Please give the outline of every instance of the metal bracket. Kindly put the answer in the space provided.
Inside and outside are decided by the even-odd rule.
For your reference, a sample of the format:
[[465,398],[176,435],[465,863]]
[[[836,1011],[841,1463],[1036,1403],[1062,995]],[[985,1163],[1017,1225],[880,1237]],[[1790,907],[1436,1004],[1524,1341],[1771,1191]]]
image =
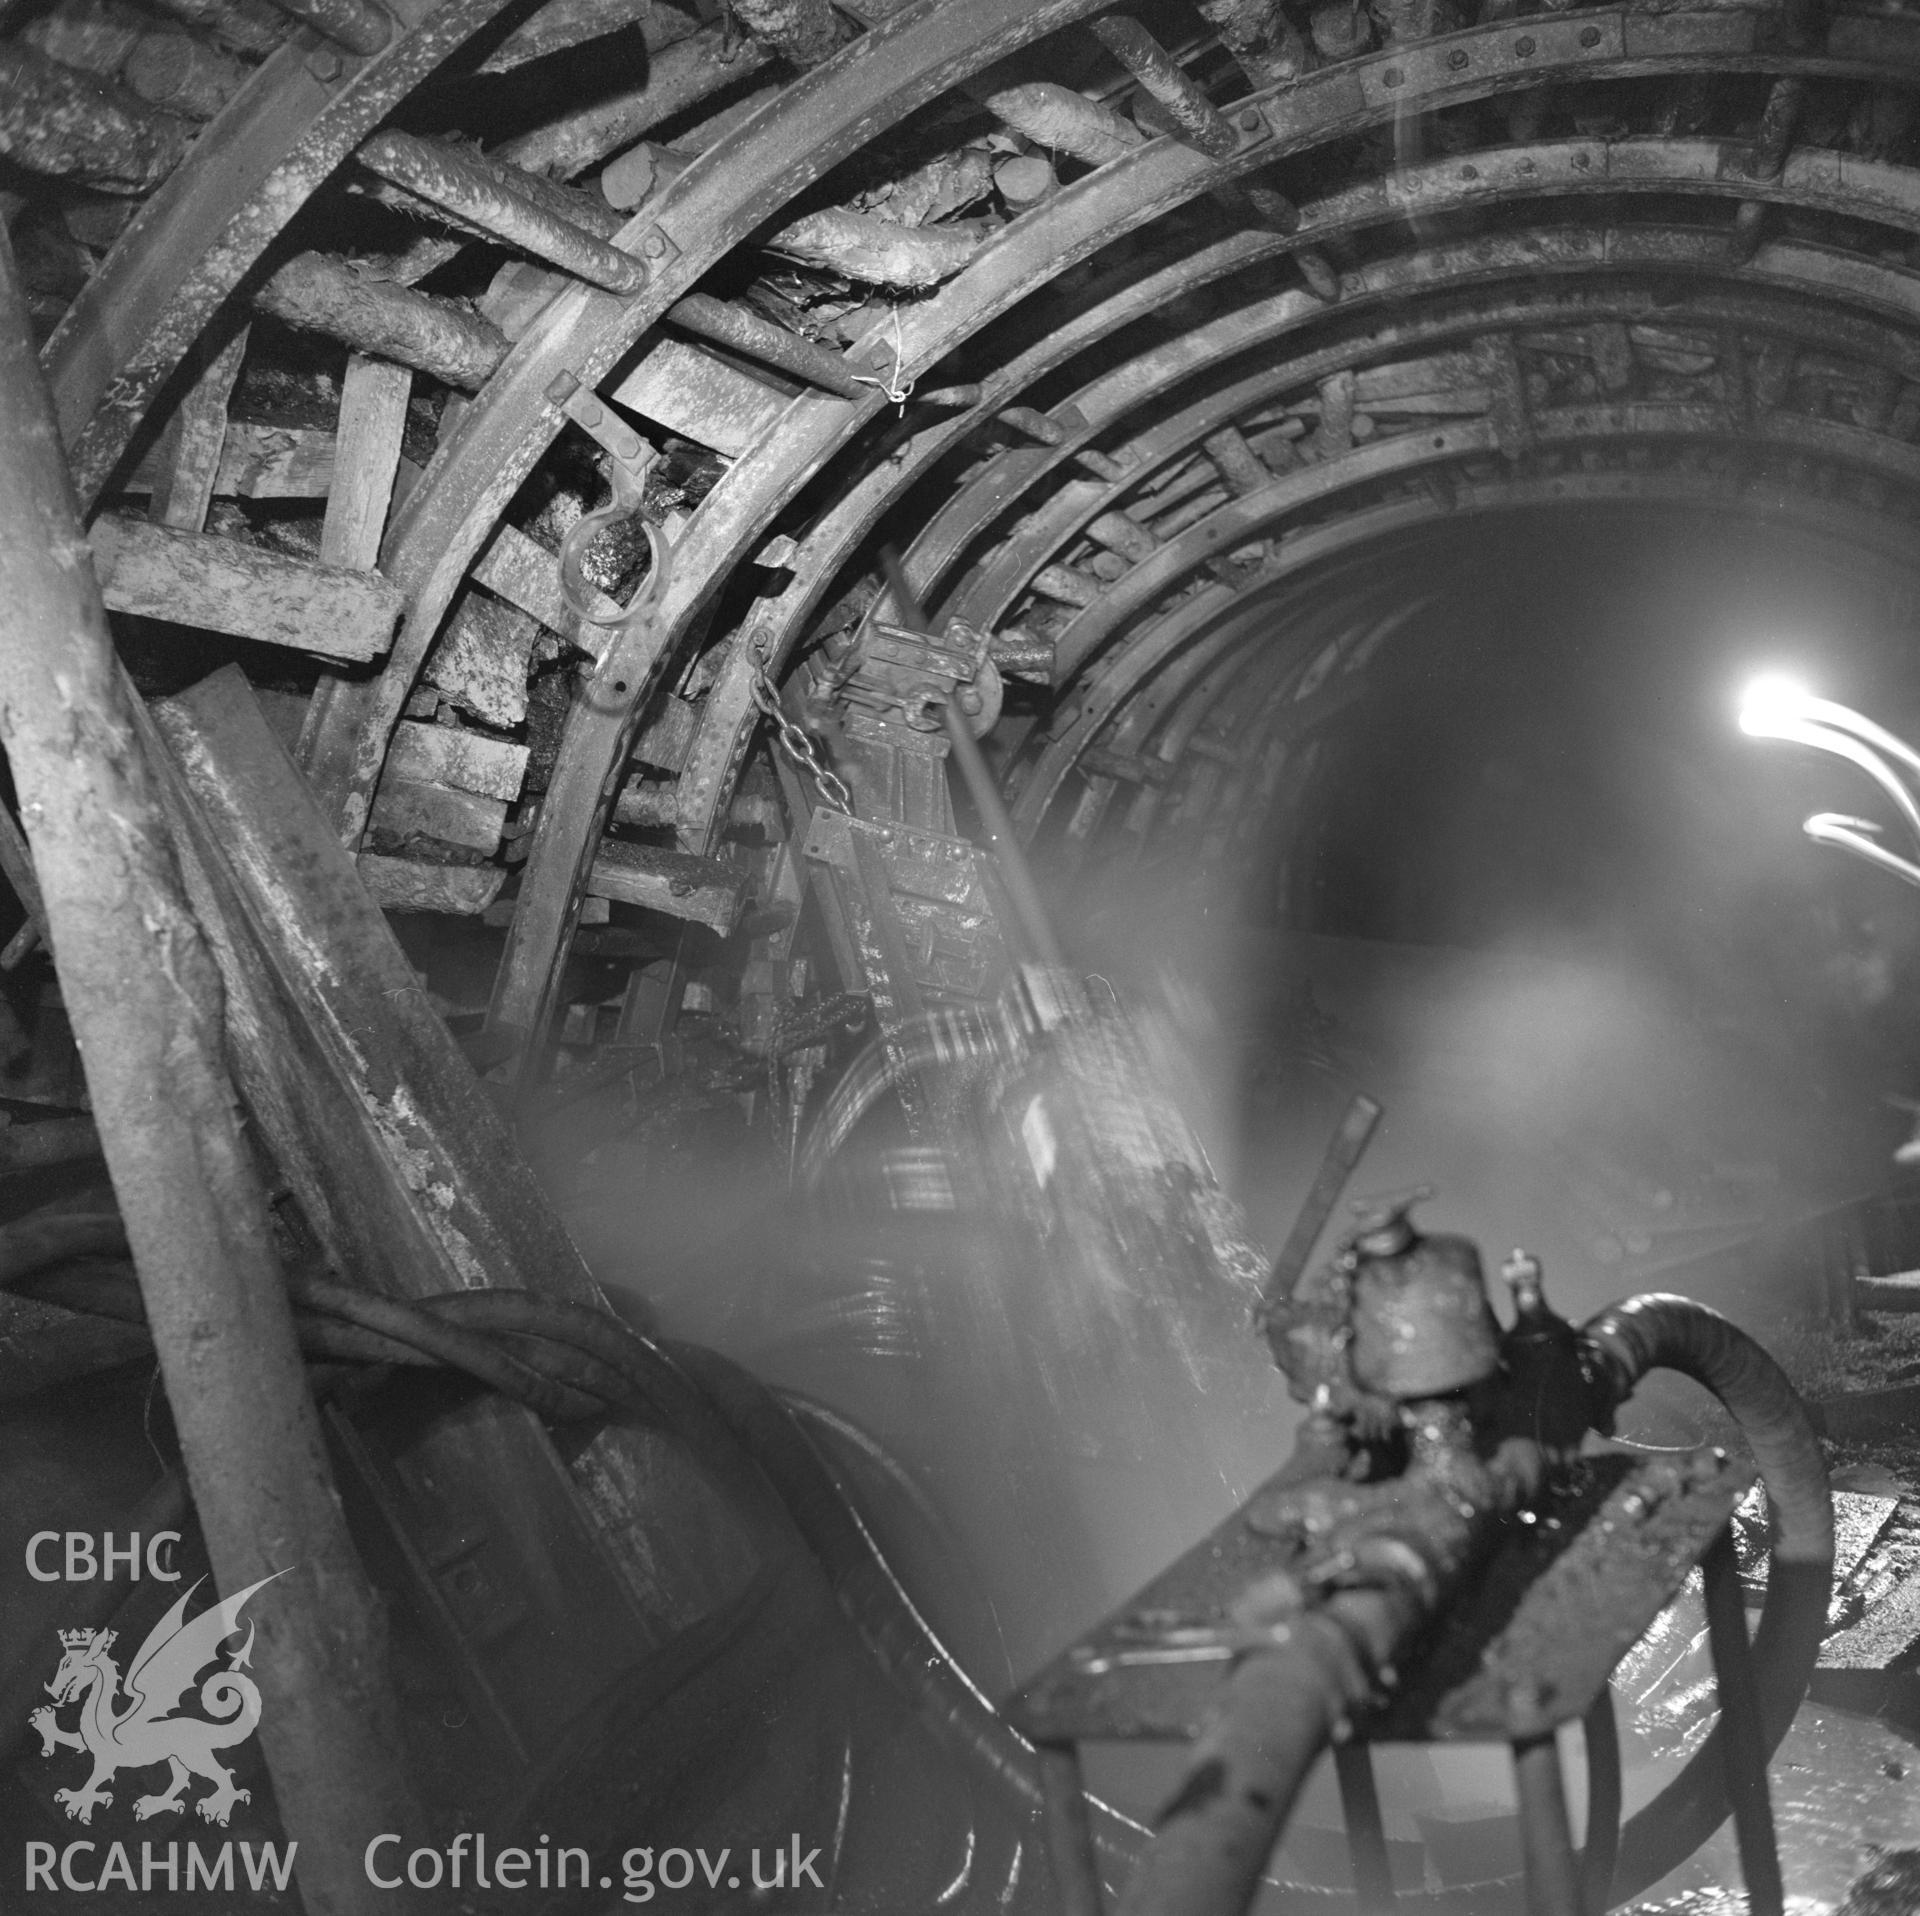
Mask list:
[[[667,576],[672,551],[661,528],[641,514],[646,475],[657,454],[653,446],[571,371],[564,371],[545,390],[546,399],[596,441],[609,457],[612,496],[608,506],[584,515],[564,536],[557,563],[561,594],[574,618],[589,626],[620,626],[632,621],[657,594]],[[610,614],[598,610],[601,598],[581,569],[585,550],[599,532],[613,523],[639,515],[652,557],[646,580],[630,605]]]
[[869,899],[869,909],[888,912],[897,924],[907,972],[914,985],[942,996],[979,999],[1004,970],[1005,954],[992,905],[980,877],[980,853],[969,841],[900,824],[874,824],[823,809],[813,813],[802,849],[805,856],[863,884],[866,876],[856,850],[856,839],[870,848],[867,868],[886,876],[885,897]]
[[549,383],[545,395],[548,401],[594,439],[607,453],[612,463],[615,500],[620,503],[623,485],[631,488],[632,495],[629,510],[637,506],[646,473],[656,455],[651,445],[575,374],[566,370]]
[[934,735],[942,731],[940,708],[952,698],[968,716],[969,729],[981,737],[997,720],[1002,700],[999,673],[989,657],[990,639],[985,632],[956,619],[939,635],[873,618],[848,652],[815,680],[815,696],[861,710],[881,724],[903,724],[916,733]]

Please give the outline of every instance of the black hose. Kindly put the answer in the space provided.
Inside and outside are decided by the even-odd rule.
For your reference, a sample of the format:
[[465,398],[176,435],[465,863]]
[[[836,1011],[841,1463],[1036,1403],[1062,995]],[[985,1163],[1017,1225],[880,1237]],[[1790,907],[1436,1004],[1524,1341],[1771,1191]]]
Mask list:
[[124,1226],[118,1214],[48,1213],[36,1213],[0,1228],[0,1289],[10,1289],[23,1279],[49,1267],[88,1257],[125,1258],[128,1247]]
[[[936,1735],[1029,1810],[1039,1809],[1042,1798],[1037,1752],[992,1706],[913,1604],[858,1514],[841,1494],[797,1417],[747,1370],[715,1352],[697,1346],[666,1344],[668,1355],[709,1395],[737,1439],[766,1473],[869,1653],[917,1705],[919,1714]],[[1109,1864],[1130,1867],[1149,1832],[1130,1818],[1095,1799],[1096,1840]]]
[[[11,1289],[75,1313],[112,1320],[145,1331],[146,1311],[132,1264],[91,1260],[35,1272]],[[298,1311],[294,1322],[301,1353],[311,1359],[362,1365],[398,1365],[420,1368],[442,1368],[442,1360],[403,1342],[343,1320]],[[140,1358],[144,1353],[137,1349],[102,1366],[109,1369]]]
[[[1812,1677],[1826,1625],[1834,1551],[1833,1507],[1824,1456],[1808,1412],[1781,1369],[1759,1344],[1714,1310],[1680,1296],[1648,1293],[1612,1306],[1583,1327],[1582,1335],[1599,1357],[1615,1401],[1623,1401],[1653,1369],[1673,1369],[1708,1388],[1738,1423],[1753,1452],[1767,1492],[1774,1538],[1766,1594],[1752,1655],[1761,1730],[1769,1758],[1786,1732]],[[1727,1818],[1730,1808],[1723,1751],[1724,1718],[1676,1779],[1626,1824],[1607,1906],[1637,1894],[1693,1853]]]
[[391,1338],[463,1371],[557,1422],[601,1414],[604,1402],[567,1384],[556,1382],[483,1336],[443,1321],[417,1306],[311,1274],[299,1273],[288,1276],[288,1291],[294,1305],[335,1317]]
[[[1037,1753],[995,1710],[922,1617],[793,1413],[743,1368],[709,1349],[652,1341],[609,1312],[528,1292],[473,1290],[405,1304],[326,1279],[297,1277],[289,1288],[309,1308],[315,1354],[448,1362],[550,1417],[640,1413],[672,1430],[719,1480],[765,1514],[773,1504],[820,1564],[842,1609],[881,1668],[915,1701],[924,1720],[977,1770],[1030,1810],[1042,1801]],[[1684,1298],[1653,1295],[1623,1301],[1583,1329],[1616,1402],[1654,1368],[1673,1368],[1712,1390],[1747,1435],[1767,1487],[1775,1527],[1772,1570],[1754,1650],[1760,1720],[1770,1755],[1806,1692],[1824,1629],[1833,1555],[1832,1507],[1823,1456],[1807,1412],[1780,1369],[1753,1340],[1712,1310]],[[1719,1728],[1671,1785],[1626,1825],[1608,1906],[1635,1894],[1694,1852],[1729,1814]],[[41,1218],[0,1230],[0,1288],[70,1259],[125,1253],[117,1218]],[[1148,1831],[1098,1802],[1096,1832],[1106,1865],[1130,1865]],[[68,1291],[107,1315],[128,1316],[130,1301],[104,1272]],[[1408,1907],[1448,1908],[1454,1895],[1407,1897]],[[1335,1909],[1345,1900],[1305,1893],[1302,1902]],[[523,1343],[517,1358],[491,1341],[508,1335]],[[1480,1886],[1490,1909],[1506,1884]]]

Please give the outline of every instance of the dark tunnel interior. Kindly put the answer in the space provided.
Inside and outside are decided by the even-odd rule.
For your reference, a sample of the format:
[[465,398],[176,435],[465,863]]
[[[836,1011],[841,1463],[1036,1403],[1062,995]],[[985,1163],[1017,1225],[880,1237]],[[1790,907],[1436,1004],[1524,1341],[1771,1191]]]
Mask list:
[[0,0],[0,1909],[52,1916],[89,1891],[167,1913],[692,1909],[890,1916],[1920,1916],[1920,667],[1920,10],[1879,0]]

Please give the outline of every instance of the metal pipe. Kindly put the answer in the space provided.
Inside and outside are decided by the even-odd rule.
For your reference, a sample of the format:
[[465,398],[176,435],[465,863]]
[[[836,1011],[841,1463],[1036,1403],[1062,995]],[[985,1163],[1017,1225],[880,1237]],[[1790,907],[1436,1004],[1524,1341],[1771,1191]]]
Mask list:
[[1346,1712],[1344,1688],[1354,1664],[1354,1649],[1340,1625],[1325,1613],[1306,1616],[1294,1632],[1291,1653],[1269,1652],[1247,1657],[1220,1686],[1209,1723],[1183,1771],[1185,1782],[1155,1820],[1155,1839],[1124,1888],[1118,1916],[1226,1916],[1246,1910],[1297,1793]]
[[383,1616],[348,1537],[306,1381],[270,1229],[265,1194],[242,1133],[224,1063],[223,999],[217,971],[182,890],[141,736],[147,718],[117,661],[46,389],[41,380],[10,246],[0,237],[0,595],[0,725],[57,950],[59,971],[198,1513],[219,1584],[226,1593],[289,1570],[253,1607],[252,1673],[264,1700],[260,1732],[308,1909],[345,1915],[392,1906],[361,1869],[364,1844],[410,1810],[385,1662]]
[[1556,1736],[1552,1732],[1511,1745],[1518,1798],[1529,1916],[1588,1916],[1582,1905],[1581,1876],[1573,1847]]
[[562,217],[514,180],[511,171],[445,145],[397,132],[382,132],[362,145],[356,156],[369,170],[464,221],[591,284],[616,294],[629,295],[642,291],[649,278],[647,266],[579,223]]
[[1390,1859],[1370,1746],[1356,1739],[1335,1745],[1334,1758],[1348,1845],[1358,1916],[1385,1916],[1396,1906]]
[[1080,1760],[1076,1748],[1071,1744],[1037,1748],[1037,1765],[1045,1813],[1047,1850],[1062,1916],[1102,1916],[1102,1899],[1089,1806]]
[[1156,1838],[1125,1888],[1119,1916],[1238,1916],[1250,1906],[1264,1864],[1316,1759],[1324,1748],[1345,1738],[1352,1716],[1451,1599],[1505,1518],[1532,1494],[1539,1477],[1538,1449],[1510,1444],[1489,1464],[1463,1446],[1457,1419],[1449,1409],[1414,1429],[1415,1462],[1399,1481],[1395,1528],[1421,1555],[1423,1573],[1335,1591],[1323,1604],[1276,1628],[1276,1647],[1246,1655],[1216,1690],[1205,1727],[1183,1763],[1181,1784],[1155,1821]]
[[1619,1852],[1622,1800],[1622,1770],[1618,1727],[1611,1687],[1604,1687],[1582,1721],[1588,1772],[1588,1799],[1586,1829],[1581,1861],[1582,1892],[1588,1909],[1597,1916],[1611,1906],[1609,1891]]
[[[1833,1511],[1823,1452],[1805,1407],[1776,1363],[1760,1346],[1713,1310],[1684,1298],[1654,1294],[1624,1300],[1582,1326],[1612,1402],[1623,1403],[1641,1378],[1662,1367],[1690,1376],[1713,1393],[1739,1424],[1766,1484],[1773,1539],[1765,1602],[1750,1658],[1758,1696],[1752,1746],[1763,1762],[1788,1728],[1818,1657],[1830,1601],[1834,1545]],[[1731,1732],[1725,1717],[1653,1806],[1638,1811],[1622,1834],[1623,1857],[1611,1890],[1617,1900],[1634,1896],[1693,1852],[1727,1817],[1724,1746]]]
[[664,318],[687,331],[776,368],[839,397],[856,400],[862,396],[859,385],[842,357],[741,306],[703,294],[690,294],[667,309]]
[[1768,1789],[1767,1768],[1768,1751],[1754,1679],[1752,1647],[1748,1637],[1745,1610],[1730,1534],[1723,1531],[1702,1561],[1707,1626],[1721,1716],[1720,1735],[1740,1861],[1751,1916],[1781,1916],[1786,1902]]

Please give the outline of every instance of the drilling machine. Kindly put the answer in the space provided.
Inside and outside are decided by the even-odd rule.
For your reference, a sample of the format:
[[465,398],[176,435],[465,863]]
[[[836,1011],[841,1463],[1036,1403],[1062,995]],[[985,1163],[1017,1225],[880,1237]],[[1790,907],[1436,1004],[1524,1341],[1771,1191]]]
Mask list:
[[[331,1232],[291,1250],[289,1289],[356,1542],[389,1607],[400,1731],[421,1804],[394,1812],[425,1875],[481,1825],[492,1848],[653,1858],[805,1828],[823,1833],[821,1889],[793,1909],[987,1908],[1097,1916],[1114,1884],[1123,1915],[1227,1916],[1251,1906],[1308,1765],[1334,1747],[1362,1906],[1597,1916],[1690,1854],[1732,1809],[1754,1910],[1782,1909],[1763,1768],[1806,1686],[1827,1608],[1833,1521],[1818,1441],[1785,1379],[1749,1338],[1685,1299],[1632,1298],[1576,1330],[1548,1308],[1531,1263],[1511,1264],[1512,1319],[1496,1322],[1472,1245],[1419,1231],[1406,1203],[1387,1207],[1303,1278],[1378,1113],[1357,1103],[1270,1273],[1159,1079],[1149,1030],[1051,947],[990,792],[975,794],[991,856],[955,830],[931,726],[962,730],[959,698],[931,699],[896,653],[888,699],[865,709],[870,778],[843,758],[856,806],[814,816],[808,850],[854,983],[870,991],[881,1042],[822,1102],[798,1162],[817,1176],[890,1091],[959,1203],[975,1179],[1031,1254],[995,1280],[1023,1311],[1009,1344],[1064,1343],[1104,1403],[1143,1351],[1204,1387],[1205,1316],[1244,1336],[1251,1316],[1306,1413],[1294,1459],[1203,1540],[996,1710],[915,1602],[941,1573],[904,1569],[886,1461],[838,1416],[776,1394],[736,1363],[615,1318],[568,1252],[326,825],[294,808],[282,754],[247,699],[216,684],[164,714],[204,764],[226,767],[234,836],[261,818],[311,850],[311,886],[245,918],[259,937],[289,915],[328,965],[343,1029],[444,1096],[442,1187],[474,1217],[515,1223],[515,1245],[463,1238],[501,1282],[460,1284],[448,1259],[394,1249],[421,1218],[395,1200],[393,1233],[373,1230],[351,1122],[313,1123],[284,1163]],[[137,1485],[150,1470],[140,1307],[117,1218],[79,1214],[12,1229],[0,1245],[5,1281],[68,1317],[10,1347],[9,1391],[28,1426],[84,1415],[89,1447]],[[1391,1885],[1367,1749],[1391,1738],[1511,1743],[1529,1865],[1525,1885],[1479,1885],[1466,1905]],[[1721,1684],[1721,1728],[1618,1836],[1619,1780],[1606,1678],[1698,1564]],[[1637,1382],[1661,1366],[1705,1383],[1745,1431],[1772,1513],[1765,1607],[1751,1644],[1726,1524],[1750,1473],[1711,1448],[1677,1457],[1592,1450]],[[59,1632],[150,1629],[170,1593],[148,1587],[27,1593],[0,1714],[21,1738]],[[1090,1737],[1190,1742],[1184,1779],[1149,1833],[1087,1797],[1076,1747]],[[63,1530],[178,1530],[187,1581],[207,1569],[178,1463],[144,1497],[65,1480],[38,1489]],[[3,1809],[62,1855],[73,1831],[32,1759],[9,1776]],[[1592,1793],[1584,1852],[1572,1852],[1554,1732],[1584,1722]],[[236,1842],[271,1834],[268,1778],[256,1763],[232,1822]],[[603,1910],[608,1897],[564,1881],[528,1909]],[[183,839],[211,871],[219,846]]]
[[[1217,1528],[1019,1690],[1006,1714],[1038,1750],[1058,1904],[1070,1916],[1097,1916],[1117,1879],[1121,1916],[1236,1916],[1250,1907],[1312,1761],[1333,1747],[1361,1916],[1446,1903],[1429,1892],[1395,1896],[1369,1751],[1374,1742],[1506,1741],[1517,1785],[1529,1916],[1597,1916],[1662,1877],[1731,1814],[1754,1916],[1785,1908],[1765,1770],[1810,1678],[1825,1618],[1833,1555],[1832,1506],[1821,1449],[1804,1406],[1761,1346],[1713,1311],[1679,1296],[1630,1297],[1576,1329],[1547,1303],[1538,1262],[1518,1252],[1505,1264],[1509,1321],[1495,1317],[1474,1243],[1417,1228],[1411,1198],[1376,1208],[1318,1269],[1306,1266],[1381,1114],[1371,1099],[1355,1099],[1285,1248],[1266,1274],[1196,1140],[1161,1094],[1141,1028],[1065,967],[968,722],[967,675],[992,673],[982,640],[958,628],[933,639],[896,563],[888,566],[901,623],[839,648],[832,685],[865,684],[845,754],[858,783],[893,723],[927,752],[943,730],[993,854],[954,844],[1020,965],[991,1007],[893,1025],[866,1074],[851,1074],[816,1125],[808,1170],[815,1175],[886,1082],[910,1086],[921,1110],[971,1114],[970,1143],[998,1189],[1021,1192],[1035,1243],[1053,1256],[1042,1289],[1083,1297],[1062,1263],[1099,1264],[1093,1295],[1154,1294],[1174,1344],[1224,1298],[1244,1301],[1305,1416],[1292,1460]],[[1721,1710],[1718,1727],[1656,1798],[1621,1828],[1621,1766],[1609,1675],[1699,1571]],[[1076,1747],[1088,1739],[1187,1741],[1192,1750],[1143,1854],[1123,1867],[1111,1818],[1090,1815]],[[1752,1466],[1715,1446],[1659,1455],[1609,1442],[1618,1409],[1656,1368],[1687,1375],[1715,1395],[1745,1435]],[[839,855],[878,1006],[906,950],[879,888],[882,857]],[[1758,1473],[1772,1527],[1764,1609],[1750,1642],[1730,1520]],[[1583,1724],[1589,1781],[1586,1841],[1573,1848],[1556,1732]],[[833,831],[888,842],[889,830],[845,819]]]

